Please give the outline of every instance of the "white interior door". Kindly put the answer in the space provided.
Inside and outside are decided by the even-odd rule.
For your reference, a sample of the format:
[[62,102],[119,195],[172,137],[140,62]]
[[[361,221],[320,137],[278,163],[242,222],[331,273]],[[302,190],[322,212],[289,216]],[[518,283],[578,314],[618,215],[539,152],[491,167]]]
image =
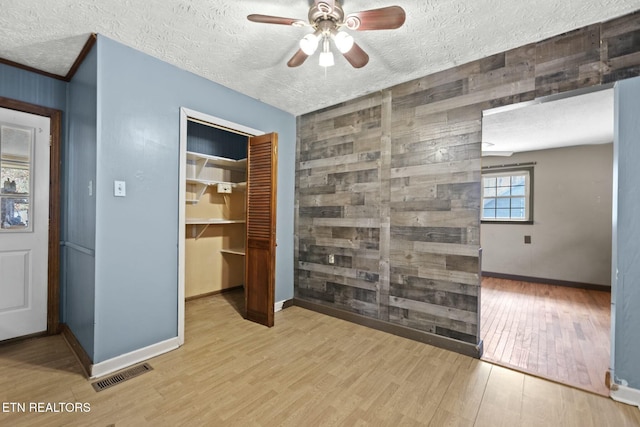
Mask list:
[[48,254],[50,119],[46,117],[0,108],[0,341],[47,330]]

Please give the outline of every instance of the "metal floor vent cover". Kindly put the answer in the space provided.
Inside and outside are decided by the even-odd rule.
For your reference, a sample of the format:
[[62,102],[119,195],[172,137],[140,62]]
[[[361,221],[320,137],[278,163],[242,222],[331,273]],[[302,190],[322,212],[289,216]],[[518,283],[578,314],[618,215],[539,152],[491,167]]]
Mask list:
[[147,363],[143,363],[143,364],[135,366],[120,372],[98,381],[91,383],[96,392],[99,392],[145,373],[154,369]]

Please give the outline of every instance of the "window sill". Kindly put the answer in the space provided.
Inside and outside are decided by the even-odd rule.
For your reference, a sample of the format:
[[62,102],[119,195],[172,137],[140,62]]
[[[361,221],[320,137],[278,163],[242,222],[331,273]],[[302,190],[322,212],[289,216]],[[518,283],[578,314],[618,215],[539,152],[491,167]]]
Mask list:
[[499,221],[485,220],[481,220],[481,224],[499,224],[520,225],[532,225],[534,224],[533,220],[523,221]]

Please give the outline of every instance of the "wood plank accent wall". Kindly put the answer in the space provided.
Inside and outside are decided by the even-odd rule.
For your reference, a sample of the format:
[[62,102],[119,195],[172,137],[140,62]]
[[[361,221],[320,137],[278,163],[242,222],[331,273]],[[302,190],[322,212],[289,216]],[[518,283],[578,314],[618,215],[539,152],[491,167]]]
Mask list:
[[[298,117],[296,192],[296,256],[295,299],[438,335],[480,347],[479,322],[481,120],[483,110],[529,100],[556,93],[599,85],[640,75],[640,12],[604,23],[593,25],[440,72],[360,98]],[[335,263],[329,264],[329,255],[334,255]]]

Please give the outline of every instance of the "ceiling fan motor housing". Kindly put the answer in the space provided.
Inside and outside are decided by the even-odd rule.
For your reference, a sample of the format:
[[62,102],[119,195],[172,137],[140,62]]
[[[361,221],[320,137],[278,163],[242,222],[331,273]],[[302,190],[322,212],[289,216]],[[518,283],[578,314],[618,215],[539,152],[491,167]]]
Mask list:
[[321,22],[326,21],[333,22],[333,26],[336,27],[344,21],[344,12],[340,5],[336,1],[333,8],[327,3],[319,2],[310,9],[308,14],[309,21],[312,26],[318,26]]

